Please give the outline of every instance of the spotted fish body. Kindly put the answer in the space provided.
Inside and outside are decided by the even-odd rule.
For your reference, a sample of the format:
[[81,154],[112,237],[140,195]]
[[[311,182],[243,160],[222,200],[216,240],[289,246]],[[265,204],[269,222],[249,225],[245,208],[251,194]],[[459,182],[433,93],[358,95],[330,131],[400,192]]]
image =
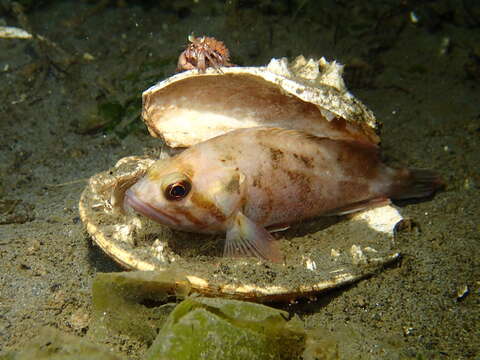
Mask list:
[[227,232],[225,255],[253,255],[279,262],[281,256],[274,240],[265,227],[284,225],[319,216],[346,213],[361,210],[390,198],[407,198],[428,196],[441,186],[441,180],[433,172],[426,170],[393,169],[380,162],[378,146],[352,141],[335,140],[317,137],[300,131],[271,128],[247,128],[233,131],[193,146],[172,158],[158,161],[148,170],[147,174],[126,192],[125,203],[141,213],[167,226],[190,232],[217,233]]

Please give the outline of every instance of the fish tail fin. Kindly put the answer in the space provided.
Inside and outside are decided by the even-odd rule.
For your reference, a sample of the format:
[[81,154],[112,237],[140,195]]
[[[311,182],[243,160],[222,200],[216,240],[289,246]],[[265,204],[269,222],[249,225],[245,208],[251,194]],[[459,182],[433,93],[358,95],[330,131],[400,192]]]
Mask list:
[[439,174],[434,171],[426,169],[400,169],[391,188],[390,198],[394,200],[401,200],[428,197],[431,196],[445,187],[445,183]]
[[224,256],[232,257],[247,256],[253,256],[258,258],[265,259],[275,262],[282,262],[282,256],[277,242],[269,232],[265,228],[251,220],[239,211],[236,215],[232,225],[227,231],[226,240],[224,251]]

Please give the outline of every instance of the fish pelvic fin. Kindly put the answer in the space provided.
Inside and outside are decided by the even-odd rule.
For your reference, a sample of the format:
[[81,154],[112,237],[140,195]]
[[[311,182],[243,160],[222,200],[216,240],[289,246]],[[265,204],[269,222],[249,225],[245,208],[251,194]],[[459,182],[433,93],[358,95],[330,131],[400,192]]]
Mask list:
[[357,202],[346,206],[334,209],[322,215],[323,216],[341,216],[351,214],[372,208],[385,206],[391,204],[390,199],[383,197],[375,198]]
[[401,169],[391,188],[390,196],[389,197],[394,200],[400,200],[420,198],[432,196],[434,194],[445,187],[445,183],[438,173],[434,171],[426,169]]
[[224,251],[224,256],[229,257],[244,257],[253,256],[262,259],[278,263],[282,261],[282,255],[277,242],[269,232],[263,227],[255,223],[239,211],[233,220],[232,226],[228,230],[226,236],[226,241]]

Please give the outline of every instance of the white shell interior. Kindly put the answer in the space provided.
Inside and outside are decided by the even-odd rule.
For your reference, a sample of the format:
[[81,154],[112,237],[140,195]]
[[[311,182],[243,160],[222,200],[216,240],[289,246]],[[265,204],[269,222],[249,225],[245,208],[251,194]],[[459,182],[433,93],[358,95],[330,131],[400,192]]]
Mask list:
[[143,95],[143,118],[153,136],[162,137],[170,147],[186,147],[238,128],[261,126],[278,127],[302,130],[321,137],[356,140],[377,144],[378,138],[368,123],[374,116],[350,94],[326,85],[313,85],[294,79],[286,78],[262,68],[222,68],[222,73],[209,68],[204,75],[194,71],[178,74],[146,90]]

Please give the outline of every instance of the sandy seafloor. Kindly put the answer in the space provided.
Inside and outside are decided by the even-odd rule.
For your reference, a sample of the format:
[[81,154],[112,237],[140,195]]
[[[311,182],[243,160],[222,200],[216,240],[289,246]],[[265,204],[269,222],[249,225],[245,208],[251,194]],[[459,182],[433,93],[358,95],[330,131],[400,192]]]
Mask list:
[[[120,157],[143,154],[160,143],[150,138],[137,115],[140,110],[140,92],[175,71],[175,60],[191,32],[212,35],[225,41],[233,55],[233,61],[241,65],[265,65],[271,57],[302,55],[336,60],[347,65],[347,84],[353,93],[372,109],[382,124],[383,155],[391,162],[438,170],[448,184],[447,190],[430,200],[401,207],[401,213],[414,222],[410,231],[401,231],[397,241],[403,259],[377,275],[350,286],[324,294],[315,301],[304,301],[283,307],[300,317],[308,328],[324,328],[351,334],[357,359],[381,358],[383,347],[397,348],[399,356],[444,359],[472,359],[480,356],[480,197],[480,7],[475,1],[442,1],[423,3],[394,1],[355,5],[350,2],[309,1],[209,2],[178,1],[160,6],[135,1],[115,2],[91,12],[101,1],[45,1],[24,11],[31,29],[59,45],[65,53],[46,45],[41,47],[28,40],[0,40],[0,349],[19,349],[46,325],[81,336],[88,331],[91,304],[90,285],[96,272],[121,270],[93,245],[78,216],[78,198],[89,177],[112,166]],[[130,105],[120,125],[111,130],[94,131],[100,103]],[[127,339],[109,345],[133,359],[140,359],[146,347]],[[10,0],[0,4],[0,25],[24,26],[10,9]],[[134,120],[134,126],[123,126]]]

